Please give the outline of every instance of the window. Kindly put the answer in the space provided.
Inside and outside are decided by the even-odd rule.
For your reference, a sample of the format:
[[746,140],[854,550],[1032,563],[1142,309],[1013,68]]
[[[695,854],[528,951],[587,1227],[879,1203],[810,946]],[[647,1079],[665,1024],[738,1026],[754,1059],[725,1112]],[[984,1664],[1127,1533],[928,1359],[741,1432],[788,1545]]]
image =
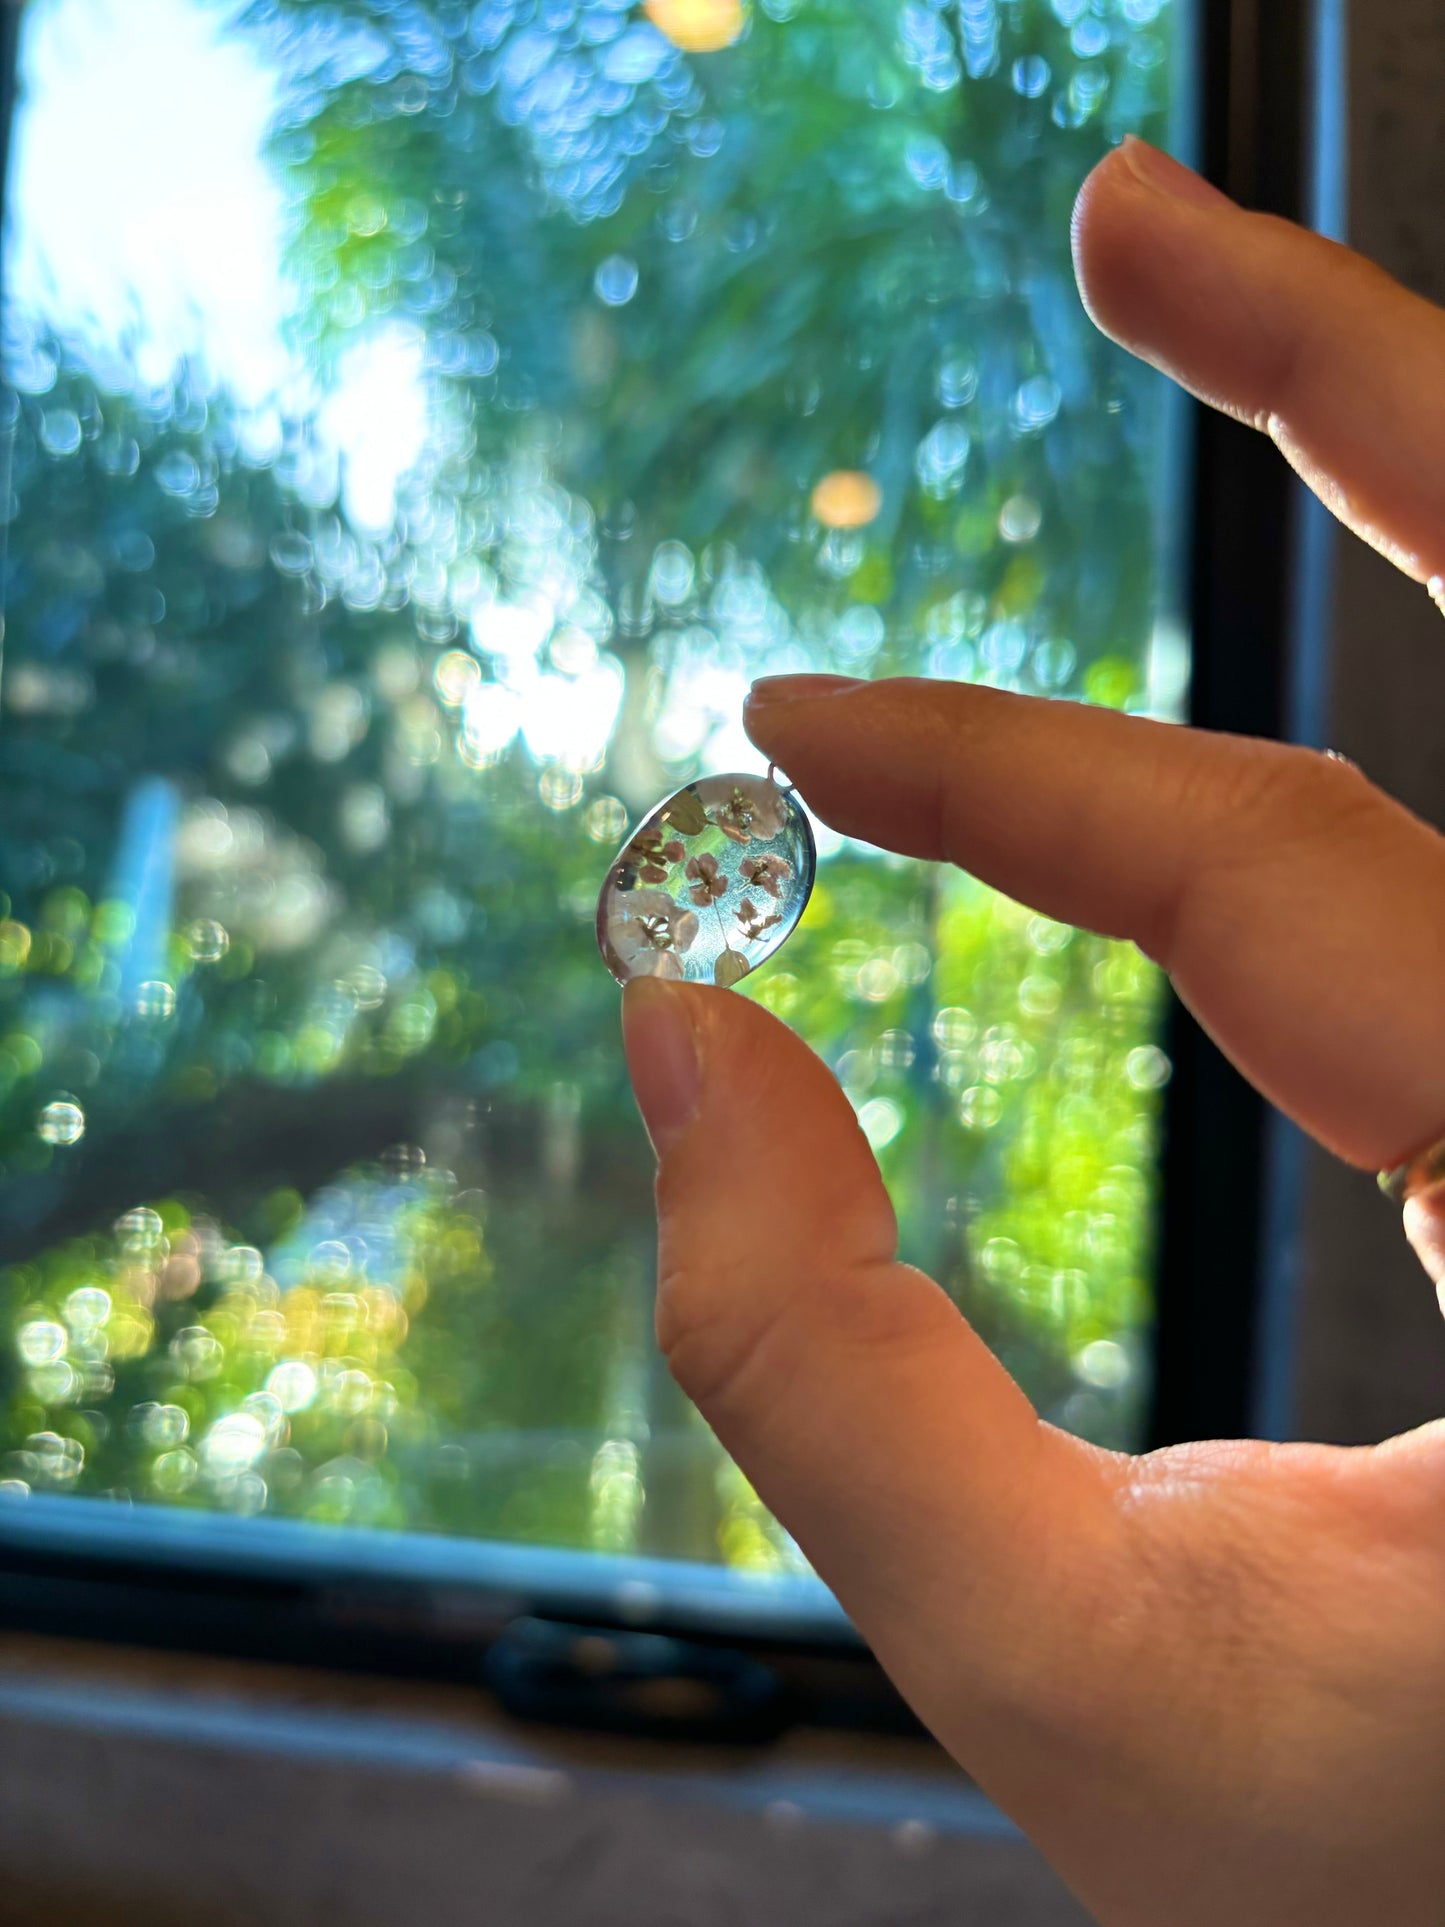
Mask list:
[[[1073,292],[1067,220],[1082,175],[1127,130],[1167,140],[1190,98],[1185,0],[426,0],[48,1],[25,13],[10,184],[5,317],[10,469],[0,789],[0,1500],[0,1533],[76,1531],[86,1543],[310,1548],[365,1539],[373,1564],[475,1573],[477,1548],[535,1548],[650,1562],[651,1582],[829,1606],[792,1545],[669,1383],[651,1345],[650,1158],[624,1082],[612,984],[591,935],[599,878],[630,820],[700,767],[755,766],[737,717],[752,676],[801,668],[961,677],[1176,716],[1186,700],[1190,652],[1180,608],[1181,455],[1164,386],[1093,333]],[[801,933],[752,987],[834,1065],[894,1189],[906,1252],[943,1280],[1048,1416],[1102,1443],[1138,1443],[1148,1400],[1161,1114],[1168,1080],[1162,980],[1132,951],[1036,917],[971,882],[843,842],[819,825],[820,881]]]

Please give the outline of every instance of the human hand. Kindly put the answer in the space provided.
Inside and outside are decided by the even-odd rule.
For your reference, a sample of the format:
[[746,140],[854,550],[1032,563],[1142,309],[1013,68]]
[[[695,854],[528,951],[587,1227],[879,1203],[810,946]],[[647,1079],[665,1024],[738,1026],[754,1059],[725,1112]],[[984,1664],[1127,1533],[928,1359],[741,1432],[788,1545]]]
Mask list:
[[[1215,1442],[1132,1458],[1100,1451],[1044,1424],[939,1288],[896,1260],[894,1215],[852,1109],[825,1067],[763,1009],[728,993],[643,978],[624,992],[624,1034],[637,1097],[659,1156],[659,1336],[676,1377],[839,1598],[919,1716],[1034,1841],[1107,1927],[1272,1927],[1445,1921],[1445,1425],[1367,1449]],[[844,832],[920,858],[947,859],[1053,917],[1133,940],[1168,969],[1179,993],[1243,1072],[1322,1143],[1366,1170],[1397,1162],[1445,1128],[1445,1011],[1420,989],[1445,982],[1445,841],[1343,764],[1306,752],[966,686],[791,677],[754,690],[747,726],[825,820]],[[1075,245],[1084,295],[1101,326],[1211,402],[1263,427],[1336,512],[1436,593],[1445,566],[1444,317],[1347,252],[1277,221],[1243,213],[1181,169],[1135,146],[1103,163],[1081,195]],[[770,1231],[743,1251],[715,1175],[718,1144],[746,1144],[750,1208]],[[1429,1223],[1417,1215],[1416,1242],[1441,1271]]]

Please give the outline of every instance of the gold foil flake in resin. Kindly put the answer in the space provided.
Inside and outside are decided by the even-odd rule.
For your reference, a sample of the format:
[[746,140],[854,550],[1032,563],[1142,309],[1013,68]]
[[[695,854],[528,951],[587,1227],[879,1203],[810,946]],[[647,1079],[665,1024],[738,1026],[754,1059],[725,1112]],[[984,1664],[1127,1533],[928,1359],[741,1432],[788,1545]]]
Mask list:
[[809,820],[792,793],[765,775],[723,774],[692,782],[652,811],[628,839],[609,869],[597,905],[597,938],[602,957],[619,983],[641,975],[733,986],[774,955],[795,929],[811,893],[817,863]]

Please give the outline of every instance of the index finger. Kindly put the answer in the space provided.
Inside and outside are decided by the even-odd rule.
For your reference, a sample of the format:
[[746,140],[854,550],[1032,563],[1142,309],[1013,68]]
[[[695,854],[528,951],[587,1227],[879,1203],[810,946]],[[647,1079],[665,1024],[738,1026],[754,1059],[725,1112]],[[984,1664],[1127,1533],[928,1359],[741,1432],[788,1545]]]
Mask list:
[[1094,322],[1120,344],[1164,371],[1203,400],[1268,433],[1298,472],[1341,520],[1440,597],[1445,564],[1445,464],[1439,455],[1445,430],[1445,313],[1345,247],[1275,217],[1245,212],[1178,162],[1132,139],[1093,170],[1080,195],[1074,218],[1074,254],[1081,292]]
[[1180,995],[1235,1063],[1266,1095],[1341,1156],[1370,1168],[1397,1161],[1445,1129],[1445,839],[1344,764],[1304,749],[1177,727],[1087,706],[916,678],[867,683],[799,675],[755,684],[744,715],[751,739],[793,779],[811,807],[836,830],[911,856],[955,861],[986,882],[1057,919],[1135,942],[1168,970]]

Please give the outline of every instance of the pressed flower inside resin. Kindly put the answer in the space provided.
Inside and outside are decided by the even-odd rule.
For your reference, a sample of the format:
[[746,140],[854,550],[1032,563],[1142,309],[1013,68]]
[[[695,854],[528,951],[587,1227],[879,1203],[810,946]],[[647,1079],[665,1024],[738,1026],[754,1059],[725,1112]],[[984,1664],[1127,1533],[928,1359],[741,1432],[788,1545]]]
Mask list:
[[792,795],[764,776],[731,774],[698,779],[655,809],[632,835],[610,868],[598,902],[597,935],[603,959],[619,982],[646,975],[732,986],[773,955],[796,927],[808,900],[815,873],[815,848],[807,817]]

